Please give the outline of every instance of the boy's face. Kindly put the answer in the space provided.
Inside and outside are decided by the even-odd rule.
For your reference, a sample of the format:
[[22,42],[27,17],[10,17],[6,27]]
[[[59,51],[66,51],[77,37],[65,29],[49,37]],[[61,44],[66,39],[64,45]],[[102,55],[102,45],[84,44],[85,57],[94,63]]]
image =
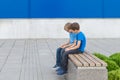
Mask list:
[[68,27],[67,29],[67,25],[64,29],[65,31],[69,32]]
[[66,29],[67,32],[70,32],[68,31],[70,30]]
[[79,31],[70,29],[67,31],[70,33],[77,33]]

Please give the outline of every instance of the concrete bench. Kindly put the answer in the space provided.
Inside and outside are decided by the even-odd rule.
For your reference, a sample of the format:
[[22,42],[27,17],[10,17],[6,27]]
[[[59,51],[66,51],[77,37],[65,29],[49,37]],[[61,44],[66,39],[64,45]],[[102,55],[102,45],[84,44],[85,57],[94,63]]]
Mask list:
[[103,61],[91,54],[87,52],[82,53],[84,54],[71,54],[69,55],[68,70],[68,74],[66,75],[66,79],[69,80],[106,80],[108,79],[106,66],[108,65]]

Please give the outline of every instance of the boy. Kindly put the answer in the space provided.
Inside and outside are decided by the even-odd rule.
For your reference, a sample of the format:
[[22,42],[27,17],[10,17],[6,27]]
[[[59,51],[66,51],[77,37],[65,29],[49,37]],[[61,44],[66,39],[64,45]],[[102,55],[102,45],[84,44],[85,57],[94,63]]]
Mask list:
[[57,69],[57,73],[58,75],[62,75],[66,73],[67,73],[68,57],[69,54],[74,54],[83,53],[86,45],[86,38],[83,32],[81,32],[79,28],[80,28],[78,23],[74,22],[76,23],[74,23],[69,27],[68,31],[73,33],[77,33],[76,40],[76,46],[72,47],[69,47],[65,49],[65,51],[62,56],[61,67],[60,67],[58,71]]
[[[61,62],[62,54],[63,52],[64,54],[65,48],[72,46],[71,47],[75,45],[76,44],[75,39],[76,41],[76,34],[74,33],[69,33],[69,37],[70,37],[68,42],[64,44],[59,48],[57,49],[56,56],[56,65],[52,68],[56,68],[61,66]],[[66,23],[64,27],[64,30],[68,32],[69,32],[68,29],[71,25],[71,23]]]

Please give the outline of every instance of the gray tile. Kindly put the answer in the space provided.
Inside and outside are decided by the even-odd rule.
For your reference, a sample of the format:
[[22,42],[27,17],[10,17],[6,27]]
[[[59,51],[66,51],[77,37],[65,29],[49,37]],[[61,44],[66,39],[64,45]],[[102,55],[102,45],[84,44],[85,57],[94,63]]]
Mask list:
[[[0,80],[64,80],[64,76],[60,76],[56,75],[56,73],[54,69],[52,68],[55,63],[56,49],[63,43],[67,41],[67,39],[26,39],[12,40],[7,39],[9,40],[0,40],[0,71]],[[120,46],[119,48],[120,43],[120,39],[87,39],[87,46],[86,50],[90,51],[91,53],[96,52],[102,53],[109,56],[110,55],[113,53],[118,52],[120,52]]]

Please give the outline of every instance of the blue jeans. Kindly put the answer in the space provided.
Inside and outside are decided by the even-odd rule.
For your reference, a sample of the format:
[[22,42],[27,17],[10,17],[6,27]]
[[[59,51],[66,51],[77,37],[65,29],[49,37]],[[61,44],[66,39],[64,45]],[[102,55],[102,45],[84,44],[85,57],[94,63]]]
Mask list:
[[78,50],[77,48],[76,50],[72,50],[66,51],[62,54],[62,56],[61,60],[62,58],[61,63],[61,68],[65,71],[67,71],[68,67],[67,69],[68,65],[68,55],[71,54],[76,54],[83,53],[83,52]]
[[65,51],[65,49],[63,48],[58,48],[56,54],[56,64],[57,66],[61,66],[61,64],[62,56]]

